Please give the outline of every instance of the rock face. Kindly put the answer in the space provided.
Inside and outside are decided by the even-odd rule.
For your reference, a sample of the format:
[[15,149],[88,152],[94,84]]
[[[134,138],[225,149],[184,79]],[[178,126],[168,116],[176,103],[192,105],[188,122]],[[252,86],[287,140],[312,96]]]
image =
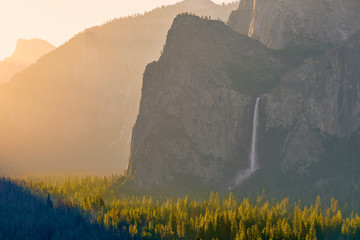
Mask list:
[[40,57],[46,54],[55,49],[55,47],[49,43],[43,40],[39,39],[30,39],[32,40],[19,39],[17,42],[16,48],[12,56],[7,58],[2,62],[0,62],[0,84],[7,82],[13,77],[13,75],[21,71],[31,64],[36,62]]
[[291,0],[242,0],[237,10],[232,13],[229,19],[229,24],[234,30],[259,40],[268,47],[275,49],[279,49],[284,47],[288,44],[306,41],[313,41],[332,44],[337,44],[347,39],[360,29],[360,2],[356,0],[347,0],[343,1],[333,0],[307,0],[303,1]]
[[[306,165],[319,158],[319,154],[321,151],[321,141],[313,134],[316,129],[321,135],[335,136],[339,138],[348,138],[358,133],[360,125],[360,68],[360,32],[358,32],[343,45],[330,50],[322,56],[307,59],[303,64],[294,70],[287,73],[281,80],[278,86],[268,93],[264,95],[266,99],[266,130],[273,128],[293,129],[286,139],[287,148],[285,150],[284,166],[296,165],[297,171],[301,172],[305,170],[306,166],[299,166],[299,162],[303,162]],[[301,149],[306,154],[295,154],[293,154]]]
[[0,88],[0,174],[15,174],[51,172],[88,172],[103,173],[122,172],[128,165],[128,160],[132,128],[135,122],[138,111],[141,92],[142,77],[146,64],[158,58],[165,42],[167,32],[174,17],[180,12],[195,12],[200,15],[210,15],[214,18],[227,19],[231,11],[237,7],[237,3],[221,6],[208,1],[188,0],[177,4],[156,9],[143,15],[114,20],[102,26],[91,28],[81,33],[19,74]]
[[[360,117],[360,32],[355,34],[343,43],[333,48],[325,48],[321,51],[309,51],[305,53],[296,47],[279,50],[271,50],[255,40],[235,32],[220,22],[205,20],[194,16],[184,15],[176,18],[168,35],[164,52],[159,61],[149,64],[144,75],[142,96],[139,114],[133,133],[130,162],[128,173],[135,181],[139,189],[192,179],[212,188],[226,189],[238,175],[249,167],[249,158],[254,107],[256,98],[261,97],[259,105],[258,154],[259,170],[253,174],[250,189],[275,182],[274,186],[282,189],[285,195],[294,190],[289,184],[284,188],[285,183],[294,183],[295,179],[305,181],[309,189],[326,189],[326,183],[330,184],[335,179],[345,182],[356,175],[350,170],[357,166],[360,155],[356,143],[359,135]],[[346,145],[346,157],[342,149],[338,151],[331,147],[334,141]],[[336,170],[332,155],[337,157],[336,163],[346,162],[346,167],[340,171]],[[328,168],[318,167],[319,162],[323,166],[329,164]],[[345,195],[341,188],[333,188]],[[284,177],[290,175],[290,180]]]
[[[176,177],[186,176],[195,178],[205,184],[216,185],[229,181],[228,177],[235,175],[234,170],[245,168],[249,165],[247,156],[250,144],[252,120],[253,107],[256,98],[246,93],[254,92],[258,94],[262,91],[263,84],[270,88],[276,83],[276,77],[283,71],[284,65],[272,50],[266,48],[256,41],[232,31],[224,23],[216,21],[209,21],[193,16],[184,15],[176,18],[168,35],[164,53],[158,62],[148,65],[144,76],[142,96],[139,114],[133,133],[132,149],[129,168],[130,174],[135,176],[138,186],[160,185],[164,182],[172,181]],[[257,62],[266,59],[260,70]],[[239,71],[244,74],[238,76]]]

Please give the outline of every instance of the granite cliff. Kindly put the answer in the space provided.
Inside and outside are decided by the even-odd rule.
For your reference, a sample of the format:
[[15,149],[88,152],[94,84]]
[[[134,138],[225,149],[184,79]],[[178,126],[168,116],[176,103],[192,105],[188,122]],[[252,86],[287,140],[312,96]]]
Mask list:
[[[344,139],[358,134],[360,123],[360,84],[359,71],[360,59],[359,55],[360,51],[360,32],[358,32],[343,44],[335,48],[328,50],[325,55],[309,58],[300,66],[294,70],[287,73],[281,80],[277,88],[264,95],[266,101],[264,113],[266,116],[266,132],[273,128],[292,129],[286,140],[286,148],[285,153],[284,166],[297,164],[296,170],[300,172],[305,171],[306,167],[301,165],[301,163],[308,164],[313,160],[318,159],[321,151],[320,138],[314,137],[314,131],[318,131],[316,135],[334,136]],[[294,155],[293,151],[299,153]]]
[[[275,85],[279,76],[284,70],[285,66],[272,50],[268,49],[255,40],[234,32],[222,22],[205,20],[194,16],[184,15],[176,18],[168,35],[164,53],[158,62],[148,65],[144,75],[142,97],[138,118],[133,133],[133,138],[130,162],[130,173],[135,176],[138,185],[159,184],[173,180],[177,176],[192,176],[206,184],[218,184],[225,181],[229,181],[228,177],[233,174],[234,166],[247,167],[247,161],[245,157],[248,153],[251,121],[252,106],[255,102],[254,97],[246,93],[259,94]],[[260,60],[263,65],[257,65]]]
[[[221,22],[211,21],[188,15],[181,15],[176,18],[168,35],[163,54],[158,61],[148,65],[144,75],[142,95],[139,114],[133,133],[130,162],[128,172],[139,188],[149,188],[153,186],[165,186],[173,182],[189,183],[224,190],[231,186],[248,194],[253,190],[265,188],[278,191],[280,195],[303,194],[323,193],[327,196],[353,197],[355,204],[360,198],[356,190],[359,186],[356,171],[360,157],[358,148],[360,119],[360,81],[359,77],[360,55],[360,32],[356,33],[334,47],[326,42],[315,48],[306,48],[294,46],[278,50],[268,48],[253,38],[235,32]],[[234,180],[249,167],[249,158],[253,117],[255,102],[259,96],[258,159],[259,169],[239,186],[234,185]],[[338,185],[349,181],[353,183],[346,190]]]
[[360,2],[356,0],[346,0],[342,1],[332,0],[305,0],[301,1],[293,0],[242,0],[238,9],[231,14],[229,20],[229,26],[238,32],[247,35],[260,41],[267,46],[274,49],[280,49],[290,44],[302,44],[310,42],[318,42],[332,44],[337,44],[346,40],[360,29]]

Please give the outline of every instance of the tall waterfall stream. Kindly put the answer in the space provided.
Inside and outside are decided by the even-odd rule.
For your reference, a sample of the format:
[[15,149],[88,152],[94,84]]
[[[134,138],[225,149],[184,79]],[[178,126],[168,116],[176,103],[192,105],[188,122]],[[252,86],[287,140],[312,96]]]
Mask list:
[[258,119],[258,115],[260,98],[257,98],[256,101],[254,110],[253,121],[252,138],[251,142],[250,161],[250,168],[244,171],[240,172],[237,176],[235,180],[235,187],[239,185],[245,180],[254,172],[258,169],[257,158],[257,133],[259,120]]

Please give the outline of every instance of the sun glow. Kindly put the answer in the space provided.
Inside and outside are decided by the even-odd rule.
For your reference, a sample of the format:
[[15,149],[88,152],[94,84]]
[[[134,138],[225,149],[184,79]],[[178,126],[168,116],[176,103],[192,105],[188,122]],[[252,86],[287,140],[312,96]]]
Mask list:
[[[142,13],[163,5],[173,4],[181,0],[157,0],[153,1],[137,0],[132,1],[118,0],[76,0],[78,1],[64,0],[59,1],[53,0],[2,0],[0,3],[0,29],[2,30],[0,44],[0,61],[12,54],[15,48],[18,39],[27,39],[38,38],[43,39],[56,46],[60,45],[72,37],[72,36],[86,28],[105,23],[108,20],[137,13]],[[231,2],[224,0],[217,0],[216,3]]]

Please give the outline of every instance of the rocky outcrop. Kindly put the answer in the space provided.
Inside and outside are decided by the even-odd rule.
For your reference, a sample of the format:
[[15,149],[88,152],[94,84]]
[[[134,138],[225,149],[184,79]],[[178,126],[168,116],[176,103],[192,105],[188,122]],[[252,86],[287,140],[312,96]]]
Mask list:
[[[238,175],[249,167],[249,157],[254,107],[256,98],[260,96],[258,142],[259,172],[267,172],[261,175],[282,182],[280,173],[274,177],[276,172],[269,169],[280,169],[281,174],[290,173],[300,177],[312,174],[314,166],[320,161],[327,161],[327,153],[329,149],[325,142],[330,138],[345,139],[358,135],[360,120],[359,111],[360,95],[360,33],[353,35],[342,45],[322,51],[308,52],[306,57],[301,49],[291,48],[272,50],[253,39],[235,32],[220,22],[206,20],[193,16],[183,15],[176,18],[168,35],[163,55],[158,61],[148,65],[145,74],[139,115],[134,129],[128,175],[134,178],[138,188],[144,188],[192,179],[212,188],[226,189]],[[303,181],[320,180],[324,175],[315,175]],[[257,182],[258,173],[254,172],[253,182]]]
[[331,49],[324,56],[309,58],[295,70],[288,73],[280,82],[279,86],[268,94],[268,102],[267,117],[268,115],[267,129],[280,125],[283,127],[287,127],[293,124],[295,120],[301,118],[303,122],[307,122],[313,129],[318,129],[322,132],[340,137],[348,137],[360,127],[359,85],[360,61],[360,33],[357,33],[347,41],[344,45]]
[[[307,59],[302,65],[286,74],[281,80],[277,88],[264,95],[266,99],[266,129],[277,128],[294,129],[289,134],[285,142],[285,155],[283,164],[286,168],[291,166],[300,172],[304,172],[304,166],[318,160],[322,149],[320,135],[335,136],[339,138],[348,138],[357,133],[360,126],[360,53],[360,31],[343,44],[343,45],[332,49],[322,56]],[[298,166],[301,161],[303,166]],[[314,135],[314,131],[319,132]],[[306,152],[303,154],[298,151]]]
[[[266,48],[256,41],[232,31],[224,23],[216,21],[208,21],[194,16],[184,15],[176,18],[168,35],[164,53],[158,62],[148,65],[144,75],[142,97],[138,119],[134,128],[129,170],[129,174],[134,176],[139,187],[147,187],[153,184],[158,185],[185,176],[194,178],[206,185],[217,186],[229,181],[239,169],[246,169],[249,165],[248,158],[251,134],[253,107],[257,98],[248,93],[260,94],[263,84],[270,88],[276,79],[277,73],[282,71],[284,66],[274,52]],[[265,59],[260,70],[257,63]]]
[[356,0],[347,0],[343,1],[333,0],[307,0],[303,1],[293,0],[242,0],[237,10],[232,13],[229,19],[229,25],[236,31],[254,38],[260,41],[267,46],[274,49],[280,49],[290,44],[304,44],[304,42],[318,42],[332,44],[337,44],[342,42],[347,39],[360,29],[360,2]]

